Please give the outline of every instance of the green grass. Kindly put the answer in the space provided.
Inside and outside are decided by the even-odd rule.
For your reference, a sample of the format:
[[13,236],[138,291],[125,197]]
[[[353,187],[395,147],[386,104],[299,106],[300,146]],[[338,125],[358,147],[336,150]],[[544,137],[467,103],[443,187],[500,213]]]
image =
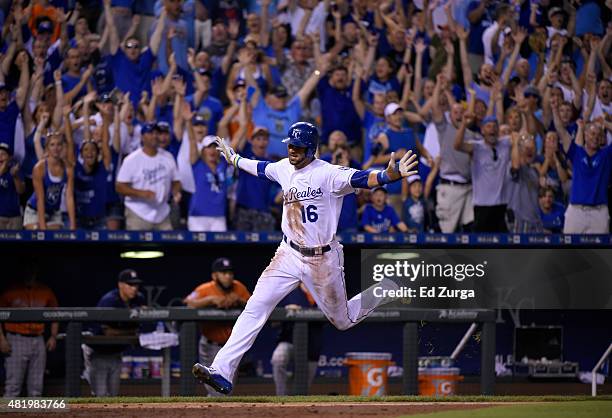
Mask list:
[[[123,397],[101,398],[68,398],[69,404],[96,403],[162,403],[185,402],[204,402],[208,403],[225,402],[266,403],[293,403],[297,402],[308,403],[371,402],[579,402],[579,405],[584,405],[584,402],[599,404],[603,401],[612,401],[612,395],[605,395],[594,398],[587,396],[457,396],[442,398],[415,396],[396,396],[374,397],[346,396],[288,396],[284,397],[270,396],[241,396],[219,397],[183,397],[179,396],[165,397]],[[612,417],[612,413],[607,416]]]
[[436,412],[432,413],[406,416],[405,418],[608,418],[612,417],[612,402],[586,401],[581,402],[572,402],[543,404],[502,406],[490,407],[479,409]]

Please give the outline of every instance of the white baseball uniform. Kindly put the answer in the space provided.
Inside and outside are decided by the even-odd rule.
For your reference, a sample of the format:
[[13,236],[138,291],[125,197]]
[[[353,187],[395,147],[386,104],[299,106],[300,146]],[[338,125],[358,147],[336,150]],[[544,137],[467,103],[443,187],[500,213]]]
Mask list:
[[287,158],[275,163],[258,163],[258,174],[280,184],[284,194],[284,204],[282,218],[282,230],[287,239],[303,247],[320,247],[329,245],[332,249],[316,256],[304,256],[283,240],[271,261],[260,277],[252,295],[233,328],[230,338],[214,359],[212,367],[231,383],[242,356],[254,343],[257,335],[278,303],[302,282],[314,298],[318,306],[334,326],[343,331],[362,321],[376,306],[391,301],[373,297],[371,288],[348,300],[345,288],[343,246],[334,240],[344,195],[356,190],[350,184],[351,178],[357,170],[330,164],[317,158],[305,167],[298,169],[291,165]]

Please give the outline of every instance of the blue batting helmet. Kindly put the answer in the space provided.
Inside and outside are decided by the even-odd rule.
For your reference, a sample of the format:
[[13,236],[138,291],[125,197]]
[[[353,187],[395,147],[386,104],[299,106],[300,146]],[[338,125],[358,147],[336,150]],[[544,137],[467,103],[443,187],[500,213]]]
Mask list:
[[317,128],[313,124],[306,122],[297,122],[290,127],[287,138],[283,139],[282,142],[302,148],[306,148],[306,158],[313,158],[317,149],[319,142],[319,136]]

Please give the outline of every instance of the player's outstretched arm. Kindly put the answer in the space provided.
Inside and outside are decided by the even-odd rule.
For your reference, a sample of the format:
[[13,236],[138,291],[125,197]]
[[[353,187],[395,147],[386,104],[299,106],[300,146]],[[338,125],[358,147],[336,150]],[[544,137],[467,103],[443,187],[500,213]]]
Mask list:
[[221,153],[228,163],[254,176],[265,177],[265,166],[270,163],[266,161],[261,161],[244,158],[237,154],[232,147],[228,146],[224,140],[217,136],[215,140],[217,146],[217,150]]
[[388,166],[385,170],[363,170],[355,172],[351,178],[351,186],[358,188],[371,188],[391,183],[399,180],[402,178],[417,174],[419,172],[415,169],[418,164],[417,155],[410,150],[400,159],[399,163],[396,163],[394,153],[392,153]]

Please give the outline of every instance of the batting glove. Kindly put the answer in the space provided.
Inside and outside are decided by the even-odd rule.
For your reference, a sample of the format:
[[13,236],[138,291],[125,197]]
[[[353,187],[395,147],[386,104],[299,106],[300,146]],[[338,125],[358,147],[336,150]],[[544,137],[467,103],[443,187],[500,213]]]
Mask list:
[[215,140],[217,147],[216,149],[220,152],[229,164],[235,165],[235,163],[238,158],[238,154],[229,146],[227,144],[224,139],[217,136]]

